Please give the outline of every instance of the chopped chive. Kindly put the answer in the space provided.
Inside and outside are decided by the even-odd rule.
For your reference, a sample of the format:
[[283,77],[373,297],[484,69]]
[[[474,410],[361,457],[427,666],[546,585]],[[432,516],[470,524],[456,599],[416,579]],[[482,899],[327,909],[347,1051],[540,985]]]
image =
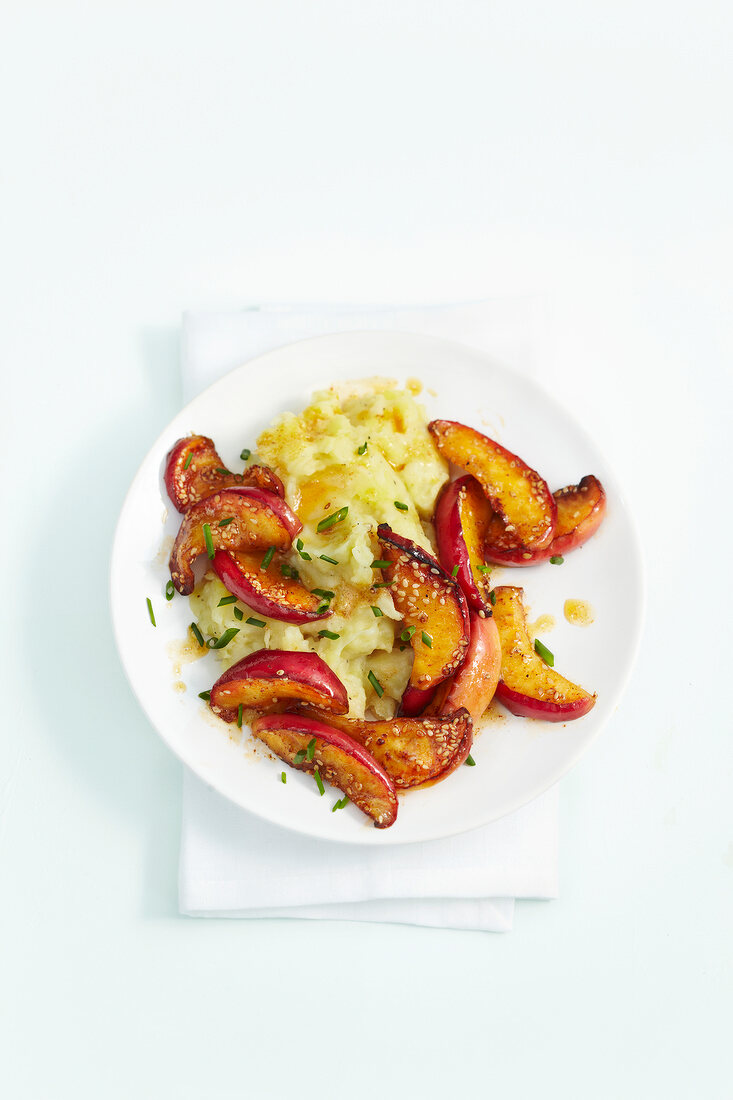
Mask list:
[[234,615],[237,620],[242,621],[243,617],[243,611],[238,607],[234,607],[233,610]]
[[477,765],[471,754],[469,754],[464,762],[465,766],[469,766],[472,767]]
[[554,667],[554,655],[539,639],[535,639],[534,646],[535,651],[550,667]]
[[229,605],[234,603],[237,601],[237,597],[233,595],[229,595],[231,596],[222,597],[219,602],[217,606],[220,607]]
[[296,541],[296,549],[299,551],[303,549],[304,544],[302,540],[303,539],[298,538]]
[[259,619],[254,617],[247,617],[246,624],[262,628],[264,628],[266,625],[265,621]]
[[402,632],[400,636],[402,641],[409,642],[414,634],[416,630],[416,626],[412,626],[407,628]]
[[457,563],[452,569],[451,573],[451,577],[454,578],[456,577],[459,571],[459,566]]
[[549,560],[551,564],[556,565],[560,565],[564,563],[564,557],[561,555],[552,555]]
[[251,456],[251,449],[245,448],[241,451],[240,458],[243,461],[247,461]]
[[227,475],[232,474],[230,473],[232,472],[225,468],[216,468],[216,472],[223,475]]
[[215,551],[212,538],[210,525],[207,523],[203,523],[203,530],[207,554],[209,559],[213,559],[215,555]]
[[375,617],[383,617],[383,611],[377,606],[371,605],[371,609]]
[[421,635],[423,643],[429,648],[432,648],[432,638],[427,632],[423,631]]
[[281,773],[281,782],[286,785],[287,780],[286,773],[287,772],[283,771]]
[[496,603],[496,597],[495,590],[492,589],[489,594],[489,599],[493,607]]
[[237,716],[237,726],[241,729],[242,725],[243,709],[243,704],[239,703],[238,707]]
[[405,511],[409,510],[409,506],[405,503],[395,500],[394,505],[398,510]]
[[336,802],[332,808],[332,812],[343,809],[348,805],[349,801],[348,795],[344,797]]
[[195,622],[190,623],[190,628],[199,645],[204,648],[205,642],[202,634],[199,628]]
[[316,745],[316,739],[314,736],[309,742],[306,749],[306,760],[310,762],[314,757]]
[[317,525],[316,532],[320,532],[332,526],[346,518],[349,510],[348,506],[345,506],[321,520]]
[[224,527],[230,524],[234,519],[233,515],[218,522],[217,527]]
[[304,749],[297,752],[294,757],[293,763],[296,765],[302,764],[305,759],[306,750]]
[[266,571],[271,562],[275,552],[275,547],[271,546],[267,550],[265,555],[262,560],[260,567],[260,571]]
[[402,652],[407,648],[406,645],[402,644],[399,647],[399,651]]
[[380,698],[383,696],[384,690],[382,686],[375,675],[372,670],[370,670],[367,677],[373,688],[377,694]]
[[484,574],[489,573],[492,569],[491,565],[482,564],[478,565],[478,571]]
[[202,691],[199,695],[198,697],[203,700],[207,702],[210,698],[210,694],[211,695],[210,691]]
[[166,583],[165,590],[165,594],[166,600],[170,602],[173,598],[175,593],[175,589],[172,581],[170,580]]
[[157,626],[152,605],[150,598],[147,598],[147,605],[149,617],[152,624],[155,628]]
[[183,467],[183,470],[187,470],[192,460],[193,456],[193,451],[189,451],[186,461]]
[[321,615],[325,612],[330,610],[330,606],[328,602],[324,602],[317,607],[316,612],[317,615]]
[[325,561],[330,564],[335,565],[339,564],[337,560],[330,557],[324,554],[319,555],[320,559]]
[[367,441],[366,441],[357,449],[357,454],[362,455],[366,453],[367,449]]
[[287,563],[283,562],[280,567],[281,573],[283,577],[295,580],[299,580],[299,575],[298,571]]
[[314,767],[314,773],[313,773],[317,784],[320,796],[323,796],[325,793],[325,788],[322,780],[320,775],[318,767]]
[[320,597],[325,600],[329,601],[334,598],[335,594],[333,591],[317,588],[311,589],[312,593]]
[[370,586],[372,589],[376,589],[386,587],[392,587],[394,582],[390,581],[388,582],[383,582],[375,583]]
[[318,637],[326,638],[330,640],[336,640],[340,638],[340,634],[325,629],[318,631]]
[[374,569],[376,568],[381,569],[388,568],[391,564],[391,562],[381,559],[375,559],[371,564],[370,568]]
[[228,628],[219,639],[209,644],[209,648],[214,649],[220,649],[226,647],[229,643],[239,632],[239,628]]

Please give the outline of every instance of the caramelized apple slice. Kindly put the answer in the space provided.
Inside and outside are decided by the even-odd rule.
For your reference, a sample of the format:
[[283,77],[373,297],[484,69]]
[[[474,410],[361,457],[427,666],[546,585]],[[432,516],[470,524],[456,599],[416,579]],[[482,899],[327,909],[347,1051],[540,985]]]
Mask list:
[[464,663],[451,680],[447,681],[439,687],[434,704],[429,709],[431,713],[447,715],[464,708],[475,722],[483,715],[491,702],[497,689],[500,674],[502,657],[499,631],[493,618],[484,618],[472,612],[469,647]]
[[226,469],[211,438],[193,434],[177,441],[167,456],[164,479],[168,495],[178,511],[184,513],[192,505],[222,489],[237,485],[252,485],[284,497],[284,490],[281,480],[266,466],[252,465],[239,475]]
[[275,703],[291,700],[340,714],[348,712],[348,697],[344,685],[324,661],[314,652],[295,652],[261,649],[238,661],[223,673],[211,688],[209,704],[213,712],[230,723],[237,719],[239,706],[246,708],[263,709]]
[[457,567],[455,577],[463,591],[472,610],[487,615],[492,614],[488,597],[489,585],[484,558],[484,546],[490,521],[495,514],[480,485],[473,476],[468,475],[444,485],[435,508],[434,525],[440,560],[446,570],[452,575]]
[[469,427],[453,421],[435,420],[428,425],[439,450],[450,462],[475,476],[495,511],[502,517],[508,530],[525,549],[541,549],[553,540],[556,518],[556,503],[545,480],[520,458],[490,438]]
[[394,784],[385,771],[361,744],[344,732],[307,717],[291,714],[277,714],[256,719],[252,727],[253,733],[259,738],[281,759],[294,768],[312,773],[317,769],[321,779],[337,787],[360,809],[372,819],[377,828],[387,828],[393,824],[397,815],[398,803]]
[[284,575],[281,570],[282,560],[276,555],[263,571],[263,552],[217,551],[213,560],[213,568],[229,592],[236,596],[255,612],[280,621],[292,623],[304,623],[330,617],[332,610],[317,611],[323,604],[323,600],[315,595],[296,580]]
[[275,513],[288,531],[292,540],[303,530],[303,524],[283,498],[267,490],[249,486],[234,486],[228,491],[242,494],[265,505]]
[[594,475],[587,475],[576,485],[571,485],[556,491],[554,495],[557,508],[557,522],[553,541],[545,549],[529,551],[520,547],[507,531],[505,525],[499,516],[494,514],[487,528],[484,552],[487,560],[494,563],[518,566],[531,566],[568,553],[584,544],[600,527],[606,512],[606,494],[600,481]]
[[494,619],[499,631],[502,652],[501,675],[495,695],[513,714],[557,722],[562,722],[582,717],[595,705],[595,697],[554,670],[536,653],[527,631],[526,615],[523,603],[523,588],[502,585],[495,589]]
[[170,556],[169,566],[174,586],[183,595],[192,593],[195,583],[193,565],[196,559],[208,549],[206,540],[207,530],[213,551],[263,548],[288,549],[292,540],[290,532],[281,518],[262,497],[280,500],[272,494],[264,494],[260,491],[243,492],[236,489],[228,489],[217,493],[192,506],[184,516]]
[[449,715],[417,718],[409,717],[371,721],[329,715],[321,719],[327,724],[346,733],[365,747],[391,778],[398,789],[413,788],[427,782],[435,782],[444,778],[465,761],[471,747],[473,724],[468,712],[460,710]]
[[390,589],[396,609],[403,617],[414,654],[414,659],[409,686],[423,693],[431,689],[451,675],[462,664],[468,644],[469,630],[468,608],[462,590],[433,557],[412,541],[397,534],[386,523],[378,526],[378,534],[385,561],[389,563],[383,571],[391,585]]

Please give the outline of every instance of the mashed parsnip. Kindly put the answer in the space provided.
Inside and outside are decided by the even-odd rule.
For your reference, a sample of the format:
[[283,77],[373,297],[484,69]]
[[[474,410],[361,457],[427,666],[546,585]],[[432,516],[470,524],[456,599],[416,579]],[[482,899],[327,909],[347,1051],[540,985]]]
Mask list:
[[[434,554],[429,524],[437,494],[448,477],[448,467],[427,431],[424,411],[411,394],[384,380],[373,380],[345,388],[335,387],[316,393],[312,404],[299,414],[286,413],[261,434],[256,445],[260,460],[273,468],[285,485],[286,499],[304,525],[299,537],[307,560],[293,547],[287,558],[308,588],[333,592],[331,618],[302,626],[266,619],[265,629],[245,623],[251,613],[243,603],[218,607],[219,600],[229,593],[211,571],[189,599],[203,633],[220,637],[229,626],[240,630],[226,648],[216,652],[224,668],[261,647],[317,652],[343,682],[348,692],[351,713],[362,717],[367,709],[380,717],[392,717],[409,677],[413,657],[409,645],[401,650],[395,628],[401,623],[387,588],[374,588],[384,577],[370,565],[380,554],[375,530],[382,521]],[[347,518],[319,532],[318,522],[348,505]],[[368,678],[371,669],[385,691],[380,699]],[[336,639],[318,637],[322,629],[340,636]],[[245,612],[243,620],[234,618],[235,605]],[[336,561],[336,565],[322,559],[321,554]]]

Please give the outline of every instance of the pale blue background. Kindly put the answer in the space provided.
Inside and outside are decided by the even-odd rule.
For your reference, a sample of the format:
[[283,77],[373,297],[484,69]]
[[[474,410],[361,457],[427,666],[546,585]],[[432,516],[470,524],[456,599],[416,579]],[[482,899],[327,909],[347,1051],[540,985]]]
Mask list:
[[[729,1097],[733,854],[729,681],[731,324],[731,7],[724,3],[344,0],[186,3],[15,3],[3,7],[0,53],[3,177],[0,211],[4,652],[0,757],[0,1091],[7,1099],[258,1097]],[[147,447],[179,406],[177,327],[182,308],[274,301],[444,302],[515,291],[547,295],[548,327],[539,365],[544,377],[590,426],[629,486],[647,548],[650,576],[648,625],[635,678],[612,725],[562,787],[561,899],[520,905],[508,936],[340,924],[199,922],[177,918],[176,890],[181,770],[139,712],[118,666],[105,607],[109,545],[124,491]]]

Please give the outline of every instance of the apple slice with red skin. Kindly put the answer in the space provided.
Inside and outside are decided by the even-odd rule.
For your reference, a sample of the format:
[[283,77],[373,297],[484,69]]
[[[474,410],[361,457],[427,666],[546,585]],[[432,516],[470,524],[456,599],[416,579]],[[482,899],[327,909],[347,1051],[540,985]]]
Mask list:
[[211,688],[209,704],[212,711],[227,722],[237,721],[239,706],[255,709],[265,709],[274,704],[291,701],[309,705],[338,714],[345,714],[348,710],[348,695],[342,682],[323,660],[313,651],[298,652],[270,649],[261,649],[241,659],[224,672]]
[[590,712],[597,698],[561,675],[538,655],[528,634],[522,587],[498,586],[495,590],[494,620],[499,631],[502,652],[501,675],[496,691],[496,698],[515,715],[555,722],[563,722],[581,717]]
[[[321,779],[340,789],[354,804],[372,819],[377,828],[388,828],[397,820],[398,802],[394,784],[383,768],[359,742],[341,730],[304,716],[286,713],[265,716],[257,719],[252,726],[253,733],[266,744],[275,755],[295,769],[313,773],[317,767]],[[315,743],[309,754],[308,747],[314,739]]]
[[398,789],[407,789],[441,780],[464,762],[471,748],[473,732],[473,724],[468,712],[461,710],[449,715],[425,717],[400,717],[374,721],[329,715],[322,718],[325,723],[347,734],[363,745],[388,774]]
[[488,437],[465,425],[448,420],[436,420],[427,425],[437,446],[445,458],[477,479],[495,511],[504,521],[508,530],[525,549],[541,549],[553,540],[556,521],[556,503],[545,480],[519,457]]
[[272,494],[257,490],[225,489],[193,505],[184,516],[170,556],[169,567],[174,586],[180,594],[187,595],[192,592],[195,584],[193,565],[197,558],[207,550],[204,524],[208,526],[214,550],[266,549],[271,546],[283,550],[291,546],[292,536],[281,515],[270,506],[270,500],[281,500]]
[[319,613],[317,609],[323,605],[323,600],[315,595],[296,580],[282,575],[280,558],[276,555],[263,571],[262,566],[263,557],[262,552],[216,551],[213,561],[214,570],[228,591],[244,602],[253,611],[279,621],[291,623],[306,623],[330,617],[333,613],[329,608]]
[[439,687],[434,703],[428,708],[430,713],[447,715],[464,708],[475,722],[486,712],[496,692],[500,674],[502,657],[499,630],[493,618],[484,618],[472,612],[469,647],[464,663],[454,676]]
[[218,491],[235,485],[260,487],[284,498],[284,488],[280,479],[267,467],[253,464],[240,474],[227,470],[216,449],[213,440],[201,435],[193,434],[177,441],[167,455],[164,478],[167,492],[178,512],[184,513],[194,504]]
[[228,491],[245,495],[264,504],[276,514],[290,534],[293,539],[302,531],[303,525],[299,518],[292,510],[283,498],[274,493],[264,489],[250,486],[233,486]]
[[554,539],[547,548],[529,551],[519,546],[507,531],[504,523],[498,515],[493,515],[487,528],[484,552],[487,561],[497,564],[524,567],[538,564],[557,556],[562,556],[583,545],[600,527],[606,512],[606,494],[600,481],[593,475],[586,475],[578,484],[565,487],[553,493],[557,508],[557,520]]
[[456,568],[455,577],[463,591],[472,610],[487,615],[492,614],[488,594],[490,585],[484,571],[484,547],[490,522],[495,514],[478,481],[469,474],[445,485],[439,496],[434,515],[434,525],[440,560],[446,570],[452,575]]
[[465,596],[455,580],[449,576],[436,559],[411,540],[397,534],[385,523],[378,526],[378,535],[385,561],[390,563],[383,569],[396,609],[411,632],[410,642],[414,658],[408,689],[403,697],[402,710],[404,714],[415,714],[415,704],[426,705],[435,687],[454,673],[462,663],[468,646],[469,634],[469,614]]

